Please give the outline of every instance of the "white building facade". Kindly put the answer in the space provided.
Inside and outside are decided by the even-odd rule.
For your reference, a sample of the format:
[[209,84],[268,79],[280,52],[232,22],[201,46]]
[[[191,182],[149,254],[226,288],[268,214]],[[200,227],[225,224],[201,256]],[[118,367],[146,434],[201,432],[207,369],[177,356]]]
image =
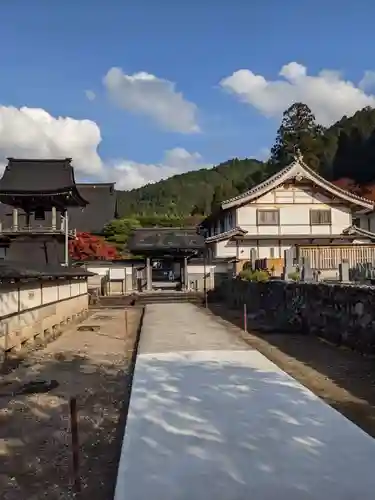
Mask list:
[[292,247],[313,245],[317,246],[350,245],[356,244],[369,245],[375,242],[375,222],[374,203],[340,188],[321,177],[304,163],[300,155],[293,163],[257,186],[246,192],[222,203],[218,212],[207,217],[199,229],[204,231],[206,244],[209,250],[209,255],[216,258],[234,258],[238,261],[247,261],[257,259],[275,259],[284,257],[284,251]]

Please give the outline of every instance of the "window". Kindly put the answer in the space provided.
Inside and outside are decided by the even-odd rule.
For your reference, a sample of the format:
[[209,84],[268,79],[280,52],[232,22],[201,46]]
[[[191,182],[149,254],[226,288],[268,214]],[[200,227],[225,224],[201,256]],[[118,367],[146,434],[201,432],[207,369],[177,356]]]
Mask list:
[[263,225],[279,225],[279,210],[257,210],[257,224],[258,226]]
[[233,223],[233,214],[234,213],[230,212],[228,214],[228,226],[230,230],[232,228],[234,224]]
[[359,218],[354,218],[352,223],[353,223],[354,226],[359,227],[361,226],[361,219]]
[[270,249],[270,257],[272,260],[275,256],[275,250],[272,246]]
[[220,233],[221,233],[225,232],[225,228],[224,219],[221,219],[219,223],[220,229]]
[[321,210],[311,209],[310,212],[310,224],[313,225],[330,225],[331,223],[331,210]]
[[45,220],[45,212],[43,208],[37,208],[34,214],[35,220]]

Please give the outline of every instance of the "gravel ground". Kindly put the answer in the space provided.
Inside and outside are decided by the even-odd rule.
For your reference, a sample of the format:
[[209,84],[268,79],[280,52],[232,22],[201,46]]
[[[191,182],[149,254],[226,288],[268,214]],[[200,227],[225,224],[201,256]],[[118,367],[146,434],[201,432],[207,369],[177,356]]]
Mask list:
[[210,304],[208,314],[214,313],[217,319],[230,326],[234,335],[240,336],[252,347],[260,352],[334,408],[360,427],[371,436],[375,438],[375,366],[373,357],[366,357],[356,352],[330,344],[318,337],[300,334],[266,333],[251,331],[247,334],[243,330],[243,316],[241,311],[228,309],[222,304]]
[[[0,380],[0,499],[7,500],[74,499],[72,488],[72,458],[69,413],[69,400],[73,395],[77,398],[80,447],[80,472],[82,484],[82,499],[99,500],[112,500],[129,394],[129,375],[134,345],[141,317],[141,309],[135,308],[127,310],[127,322],[124,309],[99,309],[82,323],[72,328],[42,350],[30,353],[26,362]],[[13,395],[23,384],[36,380],[57,381],[58,386],[47,394]],[[100,325],[98,331],[79,331],[82,325]]]

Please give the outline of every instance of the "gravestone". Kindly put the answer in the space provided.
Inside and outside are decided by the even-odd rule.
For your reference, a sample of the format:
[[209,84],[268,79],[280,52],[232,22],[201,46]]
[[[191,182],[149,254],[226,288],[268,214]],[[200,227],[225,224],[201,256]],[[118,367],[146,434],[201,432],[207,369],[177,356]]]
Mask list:
[[284,279],[288,279],[288,276],[295,271],[294,263],[295,257],[295,248],[293,247],[284,251],[284,262],[283,275]]
[[256,256],[257,254],[255,249],[253,247],[250,251],[250,266],[252,271],[256,270],[255,269]]
[[308,257],[302,257],[302,265],[301,280],[306,282],[310,282],[314,281],[314,274],[310,264],[310,261]]
[[347,282],[350,281],[349,272],[349,262],[345,260],[343,260],[339,265],[339,280],[343,282]]

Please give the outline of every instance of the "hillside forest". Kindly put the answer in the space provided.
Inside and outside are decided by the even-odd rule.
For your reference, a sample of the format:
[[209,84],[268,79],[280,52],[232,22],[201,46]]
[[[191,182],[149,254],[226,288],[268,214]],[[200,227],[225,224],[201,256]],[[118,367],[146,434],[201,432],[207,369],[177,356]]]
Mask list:
[[284,112],[269,159],[265,162],[247,158],[243,159],[233,158],[210,169],[203,169],[174,176],[165,180],[128,191],[118,191],[118,208],[120,219],[111,222],[104,229],[104,238],[122,250],[133,228],[158,226],[169,227],[193,226],[225,200],[249,189],[271,175],[289,164],[292,160],[297,148],[301,151],[307,164],[327,179],[346,189],[371,199],[375,200],[375,109],[367,107],[357,112],[351,117],[345,116],[330,127],[324,128],[316,122],[314,115],[307,105],[300,103],[295,103]]

